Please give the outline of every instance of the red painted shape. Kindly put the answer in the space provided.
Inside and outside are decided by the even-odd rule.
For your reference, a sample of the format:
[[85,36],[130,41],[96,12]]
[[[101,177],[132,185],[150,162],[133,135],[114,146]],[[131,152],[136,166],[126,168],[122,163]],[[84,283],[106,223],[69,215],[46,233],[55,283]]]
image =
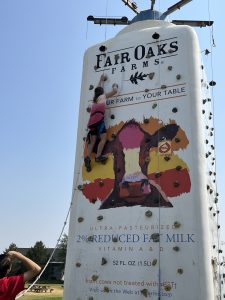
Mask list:
[[114,179],[101,179],[99,178],[94,181],[94,182],[86,184],[84,184],[83,189],[82,191],[85,197],[92,203],[94,202],[93,199],[98,199],[102,201],[106,199],[113,189],[114,185]]
[[139,148],[142,140],[143,140],[144,136],[144,133],[142,132],[137,124],[127,124],[121,131],[119,134],[119,139],[124,149],[130,149]]
[[173,197],[181,195],[181,194],[190,192],[191,187],[191,183],[189,174],[187,169],[184,169],[179,171],[175,169],[173,169],[162,172],[160,177],[159,178],[155,178],[155,174],[150,174],[148,177],[159,185],[164,193],[165,193],[167,197]]

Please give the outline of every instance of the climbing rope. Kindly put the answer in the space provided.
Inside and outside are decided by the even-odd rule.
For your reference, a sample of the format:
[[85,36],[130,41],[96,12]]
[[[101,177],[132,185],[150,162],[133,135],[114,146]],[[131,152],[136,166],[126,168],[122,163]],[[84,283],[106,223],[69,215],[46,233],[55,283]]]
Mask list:
[[[71,210],[74,200],[75,193],[77,189],[76,187],[77,187],[80,174],[80,170],[78,173],[77,171],[77,176],[74,187],[72,193],[71,201],[67,212],[66,217],[61,230],[55,246],[47,262],[43,268],[40,274],[39,274],[31,285],[19,295],[15,298],[18,299],[22,297],[28,292],[29,292],[36,283],[41,277],[51,261],[56,251],[61,240],[63,234],[65,230],[66,225],[67,225]],[[81,168],[81,166],[83,162],[83,160],[80,160],[79,171]],[[83,152],[84,154],[85,143],[84,141],[83,148]]]

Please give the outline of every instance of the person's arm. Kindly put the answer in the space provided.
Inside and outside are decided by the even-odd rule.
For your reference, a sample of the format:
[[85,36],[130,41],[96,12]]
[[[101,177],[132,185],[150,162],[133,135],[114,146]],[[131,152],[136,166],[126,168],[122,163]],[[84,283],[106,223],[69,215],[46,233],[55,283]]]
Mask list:
[[118,91],[118,86],[115,82],[112,86],[112,90],[104,95],[106,95],[106,98],[109,98],[115,95]]
[[27,270],[24,274],[24,282],[31,280],[33,278],[39,274],[41,270],[41,267],[30,259],[25,256],[22,254],[18,252],[14,251],[10,251],[6,254],[12,259],[16,259],[20,260],[27,269]]
[[104,83],[104,81],[106,81],[108,77],[106,76],[108,75],[102,74],[100,78],[99,82],[97,86],[99,87],[103,87]]

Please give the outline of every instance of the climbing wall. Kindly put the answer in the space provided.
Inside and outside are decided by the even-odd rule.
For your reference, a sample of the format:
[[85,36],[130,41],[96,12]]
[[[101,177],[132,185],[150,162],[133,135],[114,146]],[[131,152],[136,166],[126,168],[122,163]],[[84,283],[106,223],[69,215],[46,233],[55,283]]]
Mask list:
[[[199,56],[200,50],[195,32],[189,26],[176,26],[163,21],[143,21],[132,24],[124,29],[114,38],[90,48],[85,52],[84,61],[74,179],[65,280],[64,300],[121,299],[135,300],[149,298],[156,300],[160,299],[187,300],[193,299],[204,300],[217,299],[219,287],[215,283],[218,275],[217,262],[211,263],[218,254],[215,218],[213,216],[217,211],[215,204],[216,193],[209,175],[206,151],[212,144],[206,145],[206,135],[211,135],[212,130],[205,131],[206,122],[205,117],[210,115],[203,90],[207,89],[207,83],[203,76],[203,69]],[[87,124],[95,86],[97,85],[102,74],[106,74],[108,78],[104,83],[105,92],[109,92],[115,81],[119,86],[118,94],[107,100],[105,118],[108,140],[103,152],[109,158],[105,164],[95,163],[95,151],[92,156],[92,172],[87,172],[83,163],[84,158],[87,154]]]

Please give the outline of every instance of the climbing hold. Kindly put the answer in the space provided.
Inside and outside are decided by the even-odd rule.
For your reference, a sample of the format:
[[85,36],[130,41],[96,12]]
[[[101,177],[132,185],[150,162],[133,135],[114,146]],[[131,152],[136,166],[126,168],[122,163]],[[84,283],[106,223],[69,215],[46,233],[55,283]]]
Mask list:
[[168,87],[165,85],[161,85],[161,89],[166,89]]
[[209,207],[210,212],[211,211],[213,207]]
[[176,77],[177,80],[180,80],[181,79],[181,75],[179,74],[177,74]]
[[97,275],[92,275],[92,277],[91,277],[93,281],[98,281],[96,280],[100,277]]
[[174,187],[179,187],[180,185],[181,184],[177,181],[176,180],[173,184]]
[[207,55],[211,53],[208,49],[205,49],[205,55]]
[[94,68],[95,72],[98,68],[97,65],[95,65]]
[[147,298],[148,294],[148,290],[146,289],[144,289],[140,291],[143,296]]
[[156,174],[155,172],[155,178],[159,178],[161,176],[161,172],[157,172]]
[[217,228],[220,229],[220,225],[218,225]]
[[212,80],[212,81],[209,82],[210,87],[211,86],[215,86],[216,84],[216,82]]
[[201,67],[202,71],[204,68],[204,66],[202,64]]
[[168,66],[168,70],[171,71],[173,67],[172,66]]
[[113,119],[115,119],[115,115],[113,114],[111,114],[110,118]]
[[151,239],[154,241],[152,242],[159,242],[160,238],[160,234],[158,233],[154,233],[151,235]]
[[218,202],[218,198],[215,198],[215,201],[214,201],[216,205]]
[[89,297],[88,300],[94,300],[94,298],[93,297]]
[[218,253],[223,253],[223,251],[224,250],[220,249],[219,248]]
[[113,140],[114,139],[116,138],[116,134],[114,133],[113,132],[111,136]]
[[86,108],[86,110],[89,114],[91,111],[91,107],[90,106]]
[[102,44],[99,48],[99,49],[101,52],[105,52],[107,49],[107,47],[103,45]]
[[97,218],[98,222],[99,221],[103,220],[103,216],[101,215],[100,214]]
[[149,210],[145,212],[145,216],[147,217],[151,217],[152,216],[152,212]]
[[173,250],[177,252],[181,249],[177,246],[174,246],[173,249]]
[[183,274],[183,269],[182,268],[178,268],[177,271],[178,274]]
[[109,288],[108,287],[104,287],[104,290],[102,290],[106,293],[109,293]]
[[182,224],[177,221],[174,222],[174,227],[177,228],[179,228],[181,225]]
[[147,124],[149,123],[149,119],[148,118],[144,118],[144,123]]
[[117,237],[113,237],[112,240],[114,242],[118,242],[118,238]]
[[170,157],[168,156],[164,156],[164,160],[167,161],[171,160],[170,159]]
[[100,187],[104,186],[104,181],[100,180],[102,181],[99,181],[99,185]]
[[149,163],[150,161],[150,157],[146,157],[145,160],[146,163]]
[[78,188],[79,191],[80,189],[82,191],[84,189],[83,185],[78,185],[77,189]]
[[202,113],[205,114],[205,110],[202,110]]
[[114,58],[115,56],[115,61],[119,59],[120,55],[119,54],[115,54]]
[[209,141],[208,140],[204,141],[206,142],[207,145]]
[[146,93],[149,92],[149,89],[146,88],[145,91]]
[[209,191],[211,195],[213,192],[213,190],[211,189]]
[[152,36],[153,39],[159,39],[160,36],[156,31]]
[[173,113],[176,113],[178,110],[175,106],[172,110]]
[[205,99],[203,99],[203,104],[205,104],[207,100]]
[[149,73],[149,78],[151,81],[154,77],[155,73],[154,72],[150,72],[152,73]]
[[157,259],[153,259],[152,264],[154,267],[157,263]]
[[90,242],[93,242],[94,239],[93,236],[89,236],[87,240]]
[[215,247],[217,246],[213,245],[213,249],[217,248]]
[[92,86],[91,84],[89,87],[89,90],[93,90],[94,88],[93,84]]
[[107,264],[107,260],[103,257],[101,263],[101,265],[103,265]]
[[80,223],[84,221],[84,218],[83,217],[79,217],[78,220],[79,224]]
[[171,285],[167,284],[165,284],[164,287],[165,291],[170,291],[172,289]]
[[178,165],[177,167],[176,165],[176,170],[179,171],[182,169],[182,166]]
[[210,136],[213,136],[213,132],[210,132]]
[[76,265],[76,267],[79,267],[77,268],[81,267],[81,263],[77,262]]
[[209,175],[211,176],[212,175],[212,171],[209,171]]
[[216,213],[213,213],[214,218],[216,215]]
[[154,109],[158,106],[157,105],[155,102],[152,106],[153,110]]

